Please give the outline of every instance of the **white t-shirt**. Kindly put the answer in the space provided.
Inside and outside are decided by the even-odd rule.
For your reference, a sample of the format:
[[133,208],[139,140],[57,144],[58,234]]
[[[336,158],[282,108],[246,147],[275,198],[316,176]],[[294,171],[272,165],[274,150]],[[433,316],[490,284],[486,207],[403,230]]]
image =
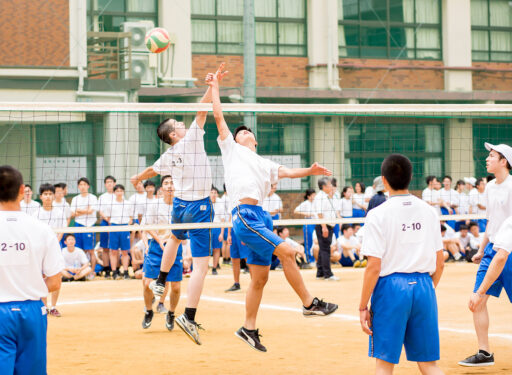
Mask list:
[[[440,197],[440,193],[439,191],[434,189],[429,189],[428,187],[423,190],[422,194],[422,198],[425,202],[433,204],[435,203],[439,203]],[[440,210],[439,206],[432,206],[436,211],[439,215],[440,214]]]
[[146,197],[146,207],[145,205],[144,216],[147,211],[148,211],[150,206],[153,205],[157,205],[158,203],[158,198],[154,195],[152,199],[150,199]]
[[67,247],[62,249],[62,255],[64,259],[66,269],[67,268],[79,268],[88,263],[89,263],[89,259],[83,250],[77,247],[75,247],[73,252],[70,252]]
[[226,221],[225,206],[225,205],[224,201],[218,198],[217,199],[215,203],[213,203],[214,213],[214,218],[213,222],[222,222]]
[[[479,204],[484,207],[488,206],[487,205],[486,200],[485,190],[483,193],[478,193],[478,197],[477,204]],[[485,215],[486,213],[486,209],[482,209],[477,206],[477,214],[481,215]]]
[[351,217],[353,216],[353,212],[352,199],[347,199],[343,198],[339,200],[341,208],[340,210],[341,212],[341,216],[344,217]]
[[471,212],[472,214],[476,214],[478,212],[478,208],[477,206],[479,199],[479,194],[477,189],[476,188],[472,188],[474,189],[471,189],[468,195],[469,197],[469,204],[471,208]]
[[486,214],[488,221],[486,229],[486,232],[490,242],[495,243],[495,237],[500,227],[508,217],[512,216],[512,176],[509,175],[501,184],[497,184],[495,179],[489,182],[486,186],[485,192],[487,205],[487,210]]
[[145,213],[147,205],[147,194],[148,193],[145,192],[141,193],[136,193],[131,196],[128,200],[132,205],[133,211],[132,215],[134,219],[138,219],[138,216],[141,215],[143,216]]
[[443,188],[442,188],[439,192],[440,199],[446,204],[449,206],[458,204],[458,194],[455,190],[451,189],[447,190]]
[[362,249],[363,255],[381,258],[381,277],[394,273],[412,273],[416,272],[432,274],[436,269],[436,252],[443,249],[438,216],[436,210],[423,201],[411,195],[393,196],[389,199],[368,213],[365,224],[365,231]]
[[205,133],[194,121],[186,133],[185,137],[167,150],[153,165],[153,170],[160,175],[172,175],[176,197],[188,201],[200,200],[209,197],[212,181],[212,175],[209,160],[205,152],[204,141],[203,137]]
[[309,200],[305,200],[299,204],[300,205],[296,207],[294,211],[295,213],[298,212],[307,213],[309,216],[306,218],[316,218],[316,214],[314,210],[314,205],[312,204],[314,203]]
[[141,224],[145,225],[158,224],[171,224],[173,205],[171,204],[166,204],[163,198],[158,198],[156,204],[149,205],[147,210],[142,220]]
[[222,198],[224,203],[224,210],[226,217],[226,221],[231,221],[232,211],[233,210],[232,203],[227,194],[228,193],[225,193]]
[[357,251],[356,250],[356,246],[360,244],[359,240],[353,234],[350,238],[346,238],[344,235],[340,235],[337,240],[337,244],[339,252],[343,252],[343,248],[342,245],[347,246],[351,246],[353,247],[349,250],[353,252]]
[[466,236],[467,237],[462,237],[461,234],[461,232],[456,232],[454,236],[454,238],[455,238],[459,239],[464,249],[470,244],[471,236],[472,235],[468,232]]
[[62,228],[67,227],[67,218],[65,215],[65,211],[60,207],[52,207],[52,209],[48,211],[43,208],[43,206],[40,206],[36,215],[33,215],[39,220],[47,224],[52,228]]
[[484,233],[479,233],[478,237],[476,237],[472,234],[470,232],[470,247],[473,249],[479,249],[480,245],[483,240],[484,235],[482,234]]
[[[283,206],[281,198],[275,193],[270,196],[271,197],[267,196],[263,201],[262,206],[263,210],[267,211],[268,213],[273,212],[277,210],[282,210]],[[279,218],[281,218],[281,214],[279,213],[278,212]]]
[[365,189],[364,198],[367,199],[371,199],[375,194],[373,187],[374,186],[370,186]]
[[502,249],[510,253],[512,252],[512,216],[504,221],[499,230],[495,236],[495,240],[494,244],[493,249],[497,251],[500,249]]
[[37,300],[47,296],[48,290],[43,279],[43,274],[49,277],[56,275],[64,269],[64,262],[56,235],[50,227],[22,211],[0,211],[0,303],[14,301]]
[[339,203],[335,198],[330,198],[324,191],[320,191],[315,197],[313,204],[314,210],[317,215],[322,214],[324,219],[333,219],[337,218],[337,213],[339,214],[340,210]]
[[458,207],[458,213],[462,215],[469,214],[470,201],[469,196],[469,195],[464,192],[458,192],[456,204]]
[[88,193],[87,196],[78,195],[73,198],[71,204],[71,210],[74,212],[79,209],[84,210],[88,209],[88,207],[92,208],[93,212],[85,215],[75,216],[75,222],[84,226],[89,227],[93,226],[96,223],[97,219],[96,213],[98,209],[98,201],[96,197],[92,194]]
[[41,206],[40,203],[33,200],[32,200],[27,204],[23,199],[20,203],[21,210],[29,215],[33,216],[37,214],[39,207]]
[[[359,193],[354,193],[352,198],[354,203],[353,208],[354,209],[360,209],[358,210],[364,209],[366,210],[368,206],[368,204],[365,200],[365,195],[364,193],[358,194]],[[362,208],[360,207],[361,205],[362,207]]]
[[104,192],[98,199],[98,210],[102,212],[106,217],[110,217],[111,215],[111,208],[112,204],[115,199],[115,195],[116,194],[112,193]]
[[268,159],[262,157],[248,148],[235,142],[231,133],[222,141],[219,136],[217,140],[221,150],[225,176],[225,182],[232,208],[240,204],[240,199],[247,198],[251,198],[258,201],[258,206],[262,206],[264,200],[268,195],[271,189],[271,185],[278,182],[278,172],[280,165]]
[[111,217],[110,224],[129,224],[131,217],[133,220],[134,207],[133,203],[124,199],[122,202],[115,200],[112,202],[111,211]]
[[71,217],[71,209],[69,203],[64,199],[63,198],[61,202],[58,202],[54,200],[52,204],[54,208],[56,208],[63,211],[66,218],[66,219],[70,219]]

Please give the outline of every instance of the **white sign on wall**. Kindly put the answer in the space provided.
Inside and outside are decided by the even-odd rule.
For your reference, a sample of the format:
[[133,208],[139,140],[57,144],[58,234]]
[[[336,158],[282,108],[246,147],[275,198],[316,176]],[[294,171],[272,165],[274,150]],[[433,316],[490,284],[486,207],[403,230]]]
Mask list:
[[[104,183],[105,172],[104,165],[104,157],[99,155],[96,159],[96,191],[98,195],[105,192]],[[141,171],[147,167],[146,162],[146,156],[139,156],[138,165],[138,169]],[[132,189],[131,185],[129,181],[123,181],[119,180],[118,176],[113,176],[116,178],[117,182],[125,186],[126,189]]]
[[65,182],[68,186],[68,194],[78,194],[77,182],[79,178],[87,176],[87,157],[38,157],[36,160],[36,186],[32,187],[35,192],[42,183],[49,183],[53,184]]

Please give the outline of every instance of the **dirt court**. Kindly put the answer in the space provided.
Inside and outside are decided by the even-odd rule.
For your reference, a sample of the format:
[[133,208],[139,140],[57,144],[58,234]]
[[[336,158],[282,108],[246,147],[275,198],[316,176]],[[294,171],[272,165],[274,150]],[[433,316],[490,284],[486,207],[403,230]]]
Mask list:
[[[203,345],[197,346],[176,326],[174,332],[167,332],[164,323],[165,315],[156,315],[150,328],[146,330],[141,329],[143,314],[142,287],[140,280],[115,281],[98,279],[92,282],[63,284],[59,305],[62,318],[49,318],[48,341],[48,374],[57,374],[206,374],[210,375],[221,374],[369,374],[374,372],[375,361],[367,356],[368,338],[361,330],[358,319],[358,304],[364,270],[335,268],[335,274],[341,278],[340,283],[316,280],[314,270],[302,271],[307,284],[313,294],[339,304],[341,308],[331,317],[305,319],[300,312],[300,302],[287,283],[282,271],[272,271],[264,296],[258,322],[263,343],[268,349],[267,353],[257,352],[234,336],[234,332],[243,324],[245,293],[227,294],[223,291],[232,284],[231,267],[224,267],[218,276],[207,276],[197,318],[206,330],[201,333]],[[475,352],[477,346],[472,324],[472,316],[466,305],[473,285],[476,266],[471,264],[447,264],[438,291],[441,349],[441,368],[448,374],[512,374],[512,326],[511,319],[512,307],[504,293],[500,299],[491,298],[489,305],[491,317],[491,344],[497,364],[493,367],[476,369],[459,367],[456,362]],[[418,374],[415,364],[407,362],[402,352],[401,362],[396,368],[395,374]],[[242,275],[242,289],[246,288],[249,282],[249,275]],[[177,313],[183,312],[186,300],[182,298]],[[182,297],[186,294],[187,278],[182,285]]]

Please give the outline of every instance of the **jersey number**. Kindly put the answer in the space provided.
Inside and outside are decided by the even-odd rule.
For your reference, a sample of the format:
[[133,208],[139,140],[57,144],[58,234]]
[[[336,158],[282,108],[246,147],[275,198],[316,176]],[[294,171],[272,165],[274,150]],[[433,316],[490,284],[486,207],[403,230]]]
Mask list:
[[25,243],[21,242],[22,243],[16,243],[9,245],[6,243],[1,243],[0,246],[0,250],[4,252],[8,251],[11,248],[13,248],[18,251],[22,251],[26,249]]
[[421,230],[421,223],[417,222],[419,223],[412,223],[411,225],[403,224],[402,225],[402,231],[413,230],[411,231]]

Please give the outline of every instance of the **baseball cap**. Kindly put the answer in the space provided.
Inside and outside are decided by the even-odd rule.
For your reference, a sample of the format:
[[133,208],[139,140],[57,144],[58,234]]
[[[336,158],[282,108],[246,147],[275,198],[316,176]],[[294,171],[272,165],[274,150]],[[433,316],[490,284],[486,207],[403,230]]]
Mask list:
[[375,178],[373,182],[375,186],[375,192],[384,191],[385,189],[381,176],[379,176]]
[[510,165],[512,165],[512,148],[508,145],[504,144],[494,145],[491,144],[486,142],[487,143],[484,143],[486,149],[489,151],[493,150],[503,155]]
[[476,178],[474,177],[464,177],[464,179],[463,179],[465,183],[468,183],[472,185],[473,186],[477,185],[476,184]]

